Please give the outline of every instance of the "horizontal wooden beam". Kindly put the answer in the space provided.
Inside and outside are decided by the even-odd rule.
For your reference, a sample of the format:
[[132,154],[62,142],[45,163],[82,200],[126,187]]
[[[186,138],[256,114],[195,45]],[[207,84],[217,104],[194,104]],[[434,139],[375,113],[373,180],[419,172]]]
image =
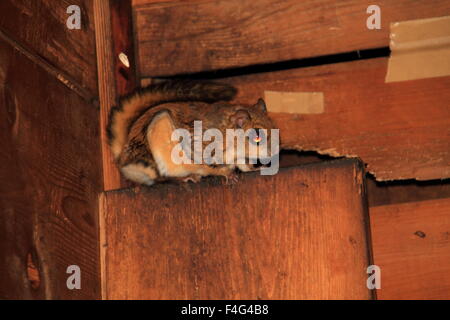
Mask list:
[[370,208],[374,257],[374,261],[381,269],[381,289],[376,292],[379,299],[450,299],[450,233],[450,199],[441,199],[421,202],[416,202],[376,207]]
[[271,116],[279,129],[283,146],[288,149],[309,150],[333,156],[359,157],[367,164],[367,168],[378,180],[411,179],[424,180],[450,178],[450,77],[444,77],[394,83],[384,83],[388,63],[386,58],[375,59],[283,71],[223,79],[237,86],[240,90],[237,101],[253,103],[260,97],[265,97],[265,91],[292,92],[322,92],[324,96],[324,112],[319,114],[300,114],[272,113]]
[[98,84],[99,88],[101,141],[103,162],[103,182],[104,190],[112,190],[127,186],[127,182],[122,178],[113,158],[109,145],[106,130],[108,124],[110,111],[112,107],[118,104],[120,97],[128,94],[134,90],[136,85],[136,64],[132,36],[132,19],[131,4],[130,0],[94,0],[93,4],[96,32],[96,48],[98,64]]
[[193,185],[162,184],[136,191],[128,190],[105,192],[100,199],[103,298],[115,299],[369,299],[373,297],[366,285],[366,267],[371,264],[368,244],[366,203],[363,182],[364,172],[359,161],[344,160],[281,170],[276,176],[262,176],[256,173],[243,175],[237,185],[227,186],[215,178]]
[[[202,0],[180,1],[134,0],[136,41],[137,45],[141,75],[147,77],[204,71],[312,57],[372,48],[389,47],[390,22],[450,15],[450,2],[446,0],[423,1],[409,0],[380,0],[375,2],[363,0],[306,0],[302,1],[294,0],[226,0],[208,1]],[[375,3],[381,10],[381,29],[369,30],[366,25],[368,17],[367,8]]]

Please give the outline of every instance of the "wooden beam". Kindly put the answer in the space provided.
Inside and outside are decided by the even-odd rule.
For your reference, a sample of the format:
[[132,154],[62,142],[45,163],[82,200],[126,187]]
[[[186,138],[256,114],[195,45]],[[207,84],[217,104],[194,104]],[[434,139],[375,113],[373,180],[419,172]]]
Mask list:
[[114,69],[117,93],[120,96],[127,95],[135,89],[137,84],[136,66],[134,46],[134,35],[132,19],[132,9],[130,0],[110,0],[112,37],[115,67]]
[[141,76],[150,77],[188,73],[306,58],[365,49],[389,47],[390,22],[450,15],[450,2],[446,0],[436,0],[432,2],[411,0],[380,0],[376,2],[381,10],[381,30],[369,30],[366,25],[368,17],[367,8],[375,3],[365,0],[343,0],[339,1],[327,0],[261,0],[255,1],[229,0],[207,1],[203,0],[175,1],[134,0],[136,35]]
[[343,160],[294,168],[284,169],[274,176],[261,176],[256,173],[242,175],[239,183],[226,187],[220,179],[213,178],[195,185],[160,184],[140,191],[126,190],[105,192],[100,198],[103,299],[371,299],[373,294],[366,287],[366,269],[370,262],[364,189],[363,182],[364,173],[360,163],[354,160]]
[[324,96],[324,112],[320,114],[300,114],[272,113],[271,117],[280,129],[280,135],[284,148],[291,149],[316,151],[322,154],[337,156],[359,157],[367,164],[367,168],[379,181],[401,179],[414,179],[425,180],[450,178],[450,111],[448,107],[450,99],[450,77],[444,77],[394,83],[384,83],[387,66],[387,58],[379,58],[352,62],[230,78],[223,80],[237,86],[240,91],[236,101],[254,103],[260,97],[265,97],[265,91],[294,92],[322,92]]
[[[134,58],[134,53],[132,36],[131,9],[130,1],[110,0],[106,1],[102,0],[94,0],[94,11],[96,30],[96,39],[98,66],[99,92],[100,105],[101,109],[100,114],[101,141],[102,145],[103,163],[104,190],[111,190],[120,188],[128,185],[121,176],[116,166],[110,150],[106,133],[110,109],[119,102],[119,97],[127,94],[135,88],[136,84],[136,64]],[[122,53],[126,58],[120,59]]]
[[381,269],[381,289],[376,291],[379,299],[450,299],[450,245],[450,199],[434,200],[375,207],[370,209],[374,257],[374,261]]

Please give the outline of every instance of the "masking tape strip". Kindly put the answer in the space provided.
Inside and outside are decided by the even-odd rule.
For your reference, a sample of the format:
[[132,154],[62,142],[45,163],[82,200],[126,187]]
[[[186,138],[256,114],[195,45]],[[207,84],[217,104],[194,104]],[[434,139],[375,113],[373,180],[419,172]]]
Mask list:
[[450,15],[443,17],[415,20],[391,23],[390,43],[391,55],[389,59],[386,82],[394,82],[435,77],[446,76],[450,75]]
[[287,92],[265,91],[265,101],[269,112],[280,113],[303,114],[320,114],[324,112],[324,96],[323,92]]

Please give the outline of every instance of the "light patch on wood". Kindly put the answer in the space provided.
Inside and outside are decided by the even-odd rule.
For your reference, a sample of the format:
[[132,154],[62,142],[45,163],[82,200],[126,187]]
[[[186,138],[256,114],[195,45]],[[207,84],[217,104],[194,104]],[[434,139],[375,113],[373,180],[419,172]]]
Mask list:
[[122,52],[119,55],[119,59],[124,66],[128,68],[130,68],[130,63],[128,58],[126,54]]
[[302,114],[320,114],[324,113],[324,96],[323,92],[288,92],[266,91],[264,92],[266,105],[269,112],[279,113]]
[[450,16],[391,23],[390,44],[391,52],[386,79],[386,82],[393,82],[436,77],[446,76],[450,75]]

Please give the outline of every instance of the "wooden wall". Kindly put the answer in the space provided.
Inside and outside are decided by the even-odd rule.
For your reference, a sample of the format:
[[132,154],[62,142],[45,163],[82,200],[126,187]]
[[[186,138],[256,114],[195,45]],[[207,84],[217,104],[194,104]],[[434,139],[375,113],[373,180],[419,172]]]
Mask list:
[[260,0],[256,1],[244,0],[192,0],[188,1],[178,0],[132,0],[135,11],[135,29],[141,75],[147,77],[195,72],[313,57],[365,49],[385,47],[389,46],[389,24],[392,22],[448,15],[450,14],[450,3],[445,0],[422,1],[408,0],[380,0],[376,2],[382,11],[382,30],[370,30],[366,28],[367,12],[368,6],[376,3],[364,0],[342,0],[338,1],[322,0]]
[[[286,148],[300,150],[312,150],[326,156],[293,156],[282,163],[290,165],[308,162],[324,161],[328,157],[361,157],[371,174],[367,183],[374,242],[375,262],[381,264],[386,278],[379,296],[383,299],[408,298],[450,298],[448,287],[441,275],[450,271],[450,264],[445,261],[449,244],[445,238],[449,208],[446,198],[450,198],[450,133],[448,101],[450,92],[449,77],[434,78],[395,83],[385,83],[388,57],[357,61],[361,51],[376,48],[381,55],[389,45],[390,22],[450,15],[450,3],[446,1],[419,1],[405,0],[376,2],[381,9],[382,25],[380,30],[368,30],[365,25],[368,16],[367,7],[375,3],[359,0],[333,1],[207,1],[195,0],[187,1],[133,0],[139,76],[147,84],[151,78],[193,73],[197,77],[218,78],[222,75],[234,75],[223,80],[238,86],[240,90],[238,101],[253,102],[268,90],[283,92],[324,92],[324,113],[315,115],[307,114],[298,115],[276,114],[271,115],[281,130],[281,137]],[[426,239],[414,234],[419,229],[426,233]],[[355,55],[336,56],[349,51],[358,51]],[[402,275],[401,262],[409,272]],[[301,67],[276,72],[285,67]],[[330,59],[316,57],[333,55]]]
[[270,115],[279,129],[282,143],[285,148],[312,151],[333,156],[359,156],[367,165],[367,169],[378,181],[389,180],[415,179],[424,180],[450,178],[450,109],[448,108],[450,99],[450,77],[435,78],[387,84],[384,80],[387,67],[387,58],[373,59],[282,71],[230,78],[225,80],[241,89],[237,99],[244,102],[253,103],[260,97],[265,97],[265,91],[292,92],[322,92],[324,96],[324,112],[320,114],[306,114],[296,115],[280,113]]
[[[97,194],[130,185],[123,181],[111,159],[104,132],[108,112],[119,96],[129,92],[139,81],[148,82],[155,77],[212,71],[206,76],[216,78],[216,70],[234,68],[233,76],[222,80],[237,85],[240,90],[239,101],[253,102],[267,91],[324,92],[325,112],[317,115],[271,115],[282,130],[282,142],[287,149],[312,150],[324,155],[360,157],[376,180],[397,180],[393,184],[369,181],[368,185],[375,263],[380,264],[384,275],[379,298],[450,298],[449,285],[443,275],[449,272],[448,252],[449,182],[438,180],[450,177],[449,77],[385,84],[387,58],[339,62],[317,66],[317,61],[301,59],[376,48],[386,48],[389,44],[389,24],[396,21],[450,15],[449,1],[380,0],[377,4],[382,8],[382,30],[368,30],[365,26],[369,2],[361,0],[328,1],[144,0],[75,0],[70,2],[82,8],[82,30],[67,30],[66,25],[68,3],[54,0],[24,1],[1,0],[0,35],[0,112],[1,161],[0,176],[0,251],[6,259],[0,260],[0,298],[39,298],[94,299],[100,297],[100,265],[103,271],[103,297],[136,297],[130,288],[142,290],[139,297],[174,297],[181,285],[180,297],[222,297],[228,289],[237,297],[307,297],[295,287],[289,287],[286,278],[302,281],[303,271],[280,273],[280,286],[260,280],[276,276],[254,247],[233,243],[226,249],[251,256],[244,266],[232,255],[228,264],[212,253],[212,265],[201,264],[199,258],[213,248],[222,248],[226,240],[210,232],[237,238],[249,233],[274,250],[273,239],[250,224],[262,218],[255,213],[264,201],[257,189],[248,188],[246,215],[240,216],[231,201],[243,201],[244,186],[264,182],[269,188],[276,184],[300,204],[294,209],[316,229],[333,234],[333,246],[354,244],[331,228],[329,222],[340,217],[325,215],[313,220],[302,213],[304,209],[318,214],[332,208],[331,202],[324,202],[320,212],[311,204],[319,190],[361,217],[361,194],[354,194],[363,183],[339,169],[329,171],[328,164],[311,165],[296,177],[318,187],[285,188],[291,176],[265,178],[249,175],[236,187],[226,187],[211,181],[181,193],[177,186],[163,186],[137,193],[131,190],[107,192],[101,198],[102,241],[111,240],[103,251],[103,262],[99,261],[99,230]],[[166,218],[156,212],[169,210],[170,222],[178,221],[197,246],[192,260],[183,260],[191,273],[204,276],[198,287],[190,280],[175,282],[166,292],[151,287],[184,269],[159,269],[166,278],[142,271],[151,285],[140,288],[132,272],[126,280],[121,272],[127,265],[114,262],[145,256],[151,266],[153,257],[142,253],[166,237],[174,240],[175,245],[154,254],[170,260],[173,249],[188,250],[169,227],[150,235],[141,225],[153,227]],[[278,237],[295,249],[311,252],[310,261],[318,261],[323,239],[295,224],[291,227],[266,216],[273,230],[290,230],[289,238]],[[186,212],[186,217],[175,215],[174,210],[186,210],[180,199],[160,205],[158,194],[174,200],[175,194],[193,207],[205,198],[212,209],[219,199],[214,194],[202,195],[204,188],[220,190],[221,197],[228,197],[230,209],[223,218],[216,212],[199,216],[200,211]],[[357,217],[343,214],[342,231],[353,228],[359,238],[351,249],[360,251],[359,265],[367,263],[361,224],[351,225]],[[82,268],[82,290],[69,291],[66,286],[66,267],[74,264]],[[208,286],[209,277],[220,274],[226,266],[240,271],[242,276],[216,287]],[[280,258],[275,262],[289,270],[300,263],[283,250],[287,259]],[[265,205],[279,205],[286,219],[291,219],[286,210],[290,208],[279,195]],[[295,62],[277,66],[296,66],[301,68],[269,73],[271,64],[285,61]],[[348,296],[361,298],[367,293],[358,286],[339,292]],[[330,297],[330,287],[310,285],[317,297]],[[129,69],[119,62],[118,54],[124,52],[131,64]],[[303,247],[295,241],[304,239],[317,243],[316,247]],[[195,238],[196,234],[211,238],[211,248]],[[252,276],[262,284],[260,291],[248,284]],[[261,273],[248,272],[252,262],[259,265]],[[231,221],[228,230],[217,223],[226,218]],[[301,191],[311,203],[306,204],[296,193]],[[127,290],[114,287],[124,283],[132,284]],[[142,208],[153,204],[147,217]],[[294,225],[304,231],[296,237]],[[267,72],[244,75],[247,70]],[[120,241],[123,234],[129,237],[129,242]],[[245,228],[237,228],[236,221],[242,222]],[[130,233],[129,225],[135,226],[135,234]],[[425,184],[416,183],[413,179],[426,180]],[[255,67],[261,64],[270,64],[262,69]],[[319,176],[330,182],[322,184]],[[335,199],[336,193],[348,191]],[[151,243],[143,246],[142,239]]]
[[[101,159],[99,135],[99,108],[92,103],[97,95],[95,46],[92,16],[92,1],[73,1],[83,8],[83,29],[78,31],[68,31],[66,25],[68,3],[60,1],[5,1],[0,2],[0,111],[1,162],[0,171],[0,254],[0,299],[94,299],[100,297],[98,246],[98,206],[97,195],[102,190],[101,177]],[[65,284],[69,275],[66,271],[69,265],[78,265],[81,269],[81,290],[69,290]]]
[[[34,53],[31,58],[47,65],[49,70],[58,78],[78,93],[88,99],[92,99],[97,96],[97,78],[93,8],[93,0],[75,0],[68,2],[49,0],[28,1],[24,0],[2,0],[0,4],[0,12],[5,13],[0,16],[0,32]],[[82,28],[78,30],[70,30],[65,26],[68,16],[67,11],[68,5],[77,5],[81,8],[82,20]]]
[[[450,101],[450,77],[435,78],[395,83],[385,83],[387,68],[387,57],[274,72],[268,72],[247,76],[237,76],[226,80],[240,88],[239,101],[252,102],[265,95],[265,91],[296,92],[320,92],[324,94],[324,113],[319,115],[303,115],[273,114],[273,119],[280,128],[284,148],[312,151],[336,157],[342,156],[359,157],[367,164],[369,172],[379,181],[414,179],[423,180],[450,178],[450,133],[448,101]],[[389,46],[390,22],[446,15],[450,14],[449,1],[435,1],[432,6],[423,1],[382,1],[376,4],[381,7],[382,25],[380,30],[369,30],[366,26],[368,1],[352,0],[335,2],[325,1],[174,1],[156,1],[134,0],[135,29],[140,76],[144,78],[250,65]]]
[[450,279],[448,275],[450,268],[450,198],[444,199],[378,206],[371,209],[371,220],[373,241],[374,261],[381,269],[381,290],[376,291],[380,299],[450,299]]

